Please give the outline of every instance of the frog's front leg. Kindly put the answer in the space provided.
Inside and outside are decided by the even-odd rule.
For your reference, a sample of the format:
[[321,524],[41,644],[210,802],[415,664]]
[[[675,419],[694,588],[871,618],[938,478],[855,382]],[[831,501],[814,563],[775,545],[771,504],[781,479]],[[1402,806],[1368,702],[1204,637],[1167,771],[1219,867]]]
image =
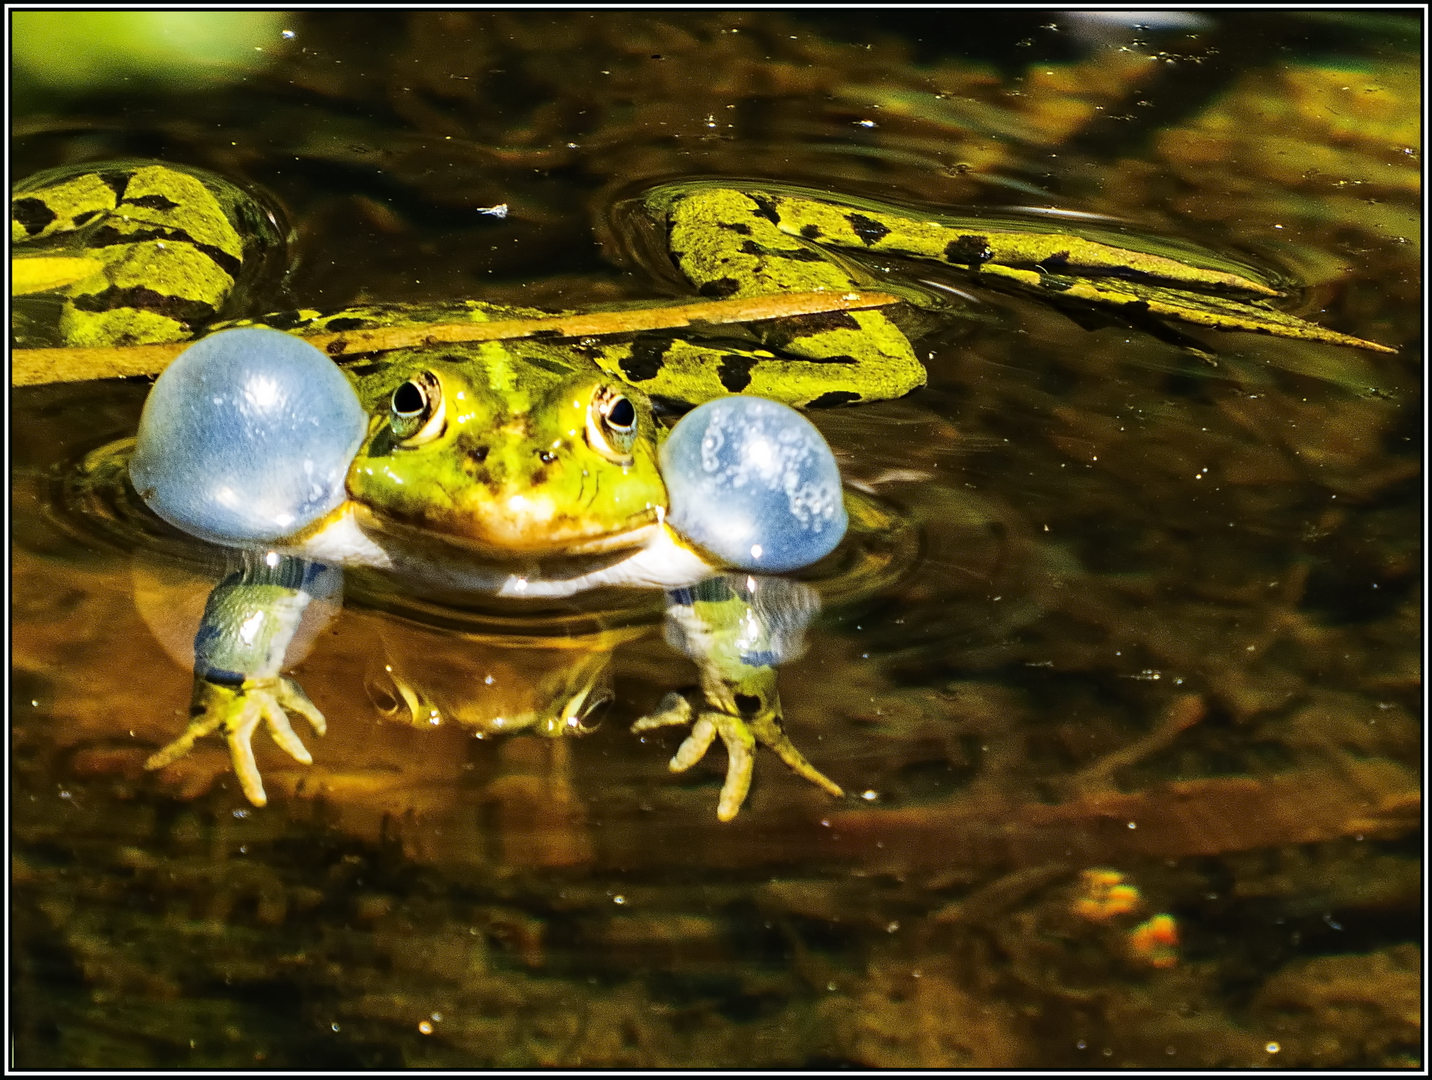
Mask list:
[[838,798],[844,791],[810,764],[785,734],[776,682],[776,664],[799,655],[805,626],[818,608],[818,598],[808,586],[783,579],[736,575],[716,576],[693,588],[672,591],[667,616],[668,640],[698,663],[705,708],[696,710],[684,695],[668,694],[653,714],[637,721],[631,730],[639,732],[665,726],[693,726],[669,764],[673,772],[684,771],[702,759],[718,735],[727,749],[728,765],[718,804],[717,817],[724,822],[735,818],[749,791],[757,745],[772,749],[794,772]]
[[242,567],[222,581],[210,594],[195,642],[194,689],[190,709],[191,721],[182,735],[146,760],[145,769],[160,769],[187,754],[197,739],[218,731],[226,739],[241,787],[251,803],[261,807],[267,800],[250,743],[261,721],[280,748],[305,765],[313,760],[289,722],[287,710],[305,717],[319,736],[327,730],[324,718],[297,683],[280,673],[286,664],[297,661],[294,647],[306,612],[314,599],[332,600],[341,587],[341,572],[323,565],[273,553],[244,553]]

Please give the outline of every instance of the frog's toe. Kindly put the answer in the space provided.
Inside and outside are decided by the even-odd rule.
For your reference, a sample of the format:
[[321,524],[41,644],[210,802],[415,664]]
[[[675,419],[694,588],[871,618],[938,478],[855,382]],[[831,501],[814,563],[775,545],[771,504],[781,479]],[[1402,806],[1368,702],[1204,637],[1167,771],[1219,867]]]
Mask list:
[[786,734],[777,716],[757,718],[755,735],[758,742],[772,750],[793,772],[821,788],[833,797],[844,797],[843,789],[817,770],[794,745]]
[[321,736],[326,735],[326,720],[322,713],[312,702],[300,685],[291,678],[281,676],[276,695],[283,708],[298,713],[306,718],[316,735]]
[[322,737],[326,732],[326,720],[299,685],[290,678],[280,678],[272,692],[255,692],[261,702],[264,720],[272,738],[283,750],[296,760],[305,765],[313,764],[311,755],[293,730],[286,713],[291,711],[305,717],[316,734]]
[[688,699],[679,693],[669,692],[660,701],[655,712],[640,718],[633,723],[630,730],[635,734],[660,727],[671,726],[685,726],[691,722],[692,708]]
[[198,739],[215,731],[223,721],[222,714],[201,714],[192,721],[181,736],[154,753],[144,763],[144,769],[150,771],[162,769],[187,754]]
[[294,731],[282,707],[274,699],[262,703],[262,715],[269,732],[275,743],[293,758],[304,765],[312,765],[312,756]]
[[716,727],[727,749],[728,759],[727,773],[719,797],[717,812],[718,821],[730,822],[738,813],[749,791],[752,779],[754,764],[755,737],[745,722],[739,718],[721,714],[709,714],[716,722]]
[[[749,792],[754,764],[755,737],[741,718],[709,710],[699,715],[691,731],[668,765],[671,772],[685,771],[703,758],[719,734],[728,753],[728,767],[718,802],[717,815],[722,822],[733,820]],[[690,707],[688,702],[685,714],[689,717]]]
[[713,714],[702,714],[692,728],[691,732],[679,747],[669,764],[670,772],[683,772],[702,759],[716,737],[717,727],[712,721]]
[[267,799],[251,744],[252,737],[261,717],[267,710],[267,703],[262,702],[255,696],[245,701],[241,709],[231,722],[224,724],[225,734],[236,775],[244,794],[252,805],[259,807],[266,805]]

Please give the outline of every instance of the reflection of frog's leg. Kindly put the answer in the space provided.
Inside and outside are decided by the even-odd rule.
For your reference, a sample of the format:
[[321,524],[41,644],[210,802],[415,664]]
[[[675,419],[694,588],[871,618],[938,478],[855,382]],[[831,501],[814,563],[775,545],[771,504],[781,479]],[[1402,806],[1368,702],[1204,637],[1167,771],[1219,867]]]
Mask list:
[[265,805],[266,797],[251,748],[251,738],[261,720],[280,747],[304,765],[313,760],[287,720],[286,709],[305,717],[319,736],[326,730],[324,717],[295,682],[281,674],[306,608],[314,598],[331,598],[342,579],[339,572],[319,564],[271,553],[246,555],[244,567],[227,578],[211,592],[195,643],[195,678],[190,723],[184,734],[146,760],[146,769],[159,769],[187,753],[197,739],[217,731],[225,736],[242,790],[253,805]]
[[[728,821],[736,816],[749,790],[757,744],[773,750],[794,772],[835,796],[843,795],[842,789],[815,769],[791,742],[783,729],[774,665],[799,653],[802,632],[819,604],[809,587],[782,579],[729,575],[713,577],[693,588],[673,591],[668,612],[668,639],[698,663],[706,708],[696,713],[691,732],[669,764],[672,771],[683,771],[701,760],[718,735],[728,751],[728,766],[718,805],[718,819]],[[634,723],[634,732],[692,723],[693,708],[684,696],[668,693],[655,713]]]

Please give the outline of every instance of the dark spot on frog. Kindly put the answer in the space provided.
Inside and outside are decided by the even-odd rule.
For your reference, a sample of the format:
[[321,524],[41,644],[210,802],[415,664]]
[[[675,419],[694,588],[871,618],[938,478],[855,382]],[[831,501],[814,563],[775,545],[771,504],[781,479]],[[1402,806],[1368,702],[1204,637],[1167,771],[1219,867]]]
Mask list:
[[98,293],[79,296],[72,299],[73,308],[80,311],[101,312],[123,307],[147,310],[173,319],[191,327],[207,321],[214,313],[213,307],[205,302],[166,295],[140,286],[128,288],[111,287]]
[[365,377],[385,370],[388,366],[381,362],[374,361],[362,363],[344,365],[343,370],[349,375],[355,377]]
[[766,196],[751,193],[750,197],[757,207],[753,212],[755,216],[764,218],[774,224],[779,225],[780,219],[774,200]]
[[748,717],[756,715],[762,707],[762,700],[758,695],[735,694],[734,701],[739,712],[744,716]]
[[803,238],[810,239],[818,239],[822,234],[821,227],[813,223],[809,223],[802,226],[800,230],[800,234]]
[[990,260],[993,256],[987,237],[976,235],[963,235],[948,243],[944,251],[944,258],[948,263],[976,266]]
[[71,219],[71,224],[76,228],[81,227],[98,217],[102,211],[96,210],[89,210],[76,215]]
[[120,199],[121,203],[146,209],[167,211],[178,208],[180,204],[161,194],[152,194],[130,199]]
[[727,354],[721,358],[717,371],[718,378],[723,386],[731,393],[740,393],[750,384],[752,369],[760,362],[758,358],[733,354]]
[[666,395],[650,394],[649,398],[654,414],[659,417],[670,417],[683,415],[695,407],[695,403],[671,396]]
[[807,404],[806,408],[826,408],[843,406],[861,401],[861,394],[847,391],[830,391],[812,400]]
[[1043,259],[1038,265],[1042,269],[1062,268],[1068,265],[1070,258],[1070,251],[1065,250],[1053,254]]
[[811,249],[802,247],[788,248],[774,248],[765,246],[752,241],[747,241],[742,244],[741,251],[748,254],[764,257],[779,258],[795,261],[812,262],[825,260],[825,256],[819,252]]
[[24,227],[28,235],[34,235],[56,219],[57,215],[42,201],[36,198],[24,198],[12,202],[12,219]]
[[534,488],[539,487],[545,483],[548,477],[547,469],[538,469],[530,475],[528,483],[529,487]]
[[640,382],[652,379],[663,369],[665,353],[672,347],[674,339],[670,337],[642,337],[631,343],[629,354],[618,361],[618,365],[624,376],[633,382]]
[[889,234],[891,230],[880,223],[863,215],[852,213],[847,215],[847,219],[855,233],[868,248]]
[[729,298],[740,289],[740,283],[733,278],[725,277],[708,282],[700,286],[698,293],[703,296],[719,299]]
[[722,222],[718,224],[722,228],[747,236],[751,235],[751,228],[743,223],[737,222]]
[[107,171],[98,174],[100,180],[108,186],[115,195],[117,201],[122,200],[132,173],[121,171]]
[[379,371],[387,371],[390,366],[375,359],[381,353],[369,350],[370,351],[357,351],[350,353],[344,353],[342,359],[335,358],[335,362],[344,370],[353,370],[353,366],[362,365],[376,366]]
[[860,331],[862,327],[852,315],[846,312],[828,312],[784,319],[770,325],[761,336],[770,347],[779,348],[799,338],[812,337],[829,331],[846,330]]
[[325,350],[329,356],[336,357],[345,352],[348,343],[340,339],[329,342],[325,348]]
[[298,309],[265,315],[262,319],[263,325],[280,330],[289,330],[306,321],[302,313]]
[[134,244],[151,241],[158,241],[187,244],[206,256],[231,277],[236,277],[242,265],[241,260],[217,247],[195,241],[188,233],[181,229],[158,226],[150,228],[122,232],[109,225],[103,225],[94,232],[87,242],[92,247],[102,247],[120,244]]
[[389,427],[385,424],[372,438],[363,455],[370,459],[384,458],[392,455],[395,445],[395,441]]
[[338,317],[330,320],[324,325],[324,329],[329,332],[339,332],[360,329],[367,325],[364,319],[351,317]]
[[570,375],[576,370],[571,366],[552,359],[524,352],[521,358],[528,365],[559,375]]

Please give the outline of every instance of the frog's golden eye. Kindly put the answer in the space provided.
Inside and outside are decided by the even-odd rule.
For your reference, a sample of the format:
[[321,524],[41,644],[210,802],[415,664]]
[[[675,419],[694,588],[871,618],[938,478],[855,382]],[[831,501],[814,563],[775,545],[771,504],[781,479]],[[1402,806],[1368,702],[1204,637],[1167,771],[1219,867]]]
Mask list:
[[393,393],[390,400],[390,430],[403,446],[412,447],[424,444],[440,436],[445,429],[445,404],[440,381],[432,372],[422,372],[400,385]]
[[596,451],[614,463],[624,465],[632,464],[633,459],[631,452],[636,440],[638,415],[634,404],[620,391],[603,386],[594,394],[588,409],[586,432],[588,442]]

